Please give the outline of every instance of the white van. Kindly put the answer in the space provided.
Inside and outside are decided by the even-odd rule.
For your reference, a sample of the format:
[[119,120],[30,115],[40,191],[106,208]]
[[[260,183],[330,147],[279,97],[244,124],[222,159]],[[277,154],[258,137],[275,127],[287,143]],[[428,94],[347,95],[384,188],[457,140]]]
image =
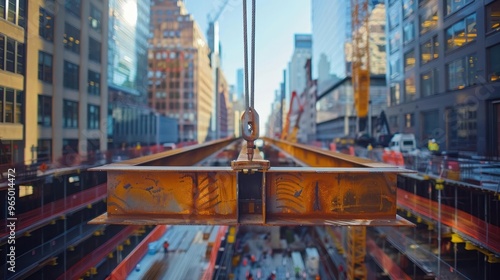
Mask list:
[[395,134],[391,140],[389,144],[389,149],[395,151],[403,153],[407,153],[412,151],[416,149],[417,148],[416,144],[416,140],[414,134]]

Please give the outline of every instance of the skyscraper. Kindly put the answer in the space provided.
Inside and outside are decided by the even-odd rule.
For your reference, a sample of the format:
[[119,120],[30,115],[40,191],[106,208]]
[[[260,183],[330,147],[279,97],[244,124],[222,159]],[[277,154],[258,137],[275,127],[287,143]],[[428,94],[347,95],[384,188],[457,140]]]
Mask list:
[[434,138],[443,150],[488,156],[500,156],[500,97],[499,82],[500,41],[498,23],[498,16],[500,9],[500,1],[439,0],[419,1],[410,0],[400,1],[387,0],[388,11],[387,16],[388,35],[387,42],[389,57],[389,70],[386,77],[389,87],[389,105],[387,115],[393,131],[414,133],[419,144],[425,145],[430,138]]
[[209,47],[203,34],[198,26],[186,9],[182,1],[170,0],[161,1],[152,0],[150,30],[152,35],[148,55],[149,62],[148,85],[149,104],[159,112],[179,120],[179,133],[180,141],[196,140],[200,143],[206,141],[209,136],[210,121],[213,110],[213,83],[209,57]]
[[110,9],[108,43],[109,47],[108,56],[108,84],[110,113],[108,117],[108,140],[109,148],[121,148],[125,146],[134,146],[138,143],[144,145],[157,144],[157,122],[168,119],[158,117],[152,109],[147,106],[147,88],[148,58],[147,59],[150,14],[150,0],[109,0]]
[[[312,68],[313,78],[317,78],[317,107],[318,111],[316,116],[318,140],[328,142],[338,137],[349,136],[354,137],[358,130],[364,130],[357,122],[357,113],[354,108],[354,102],[351,78],[352,29],[351,22],[351,10],[350,1],[338,1],[312,0],[312,11],[313,63]],[[378,115],[386,106],[385,58],[385,48],[383,40],[385,36],[384,20],[385,8],[383,1],[374,0],[369,2],[369,25],[370,73],[370,88],[371,112],[374,116]],[[373,132],[366,130],[369,135]]]
[[241,100],[245,99],[244,98],[244,73],[242,68],[238,69],[237,68],[236,79],[237,77],[236,86],[236,99]]

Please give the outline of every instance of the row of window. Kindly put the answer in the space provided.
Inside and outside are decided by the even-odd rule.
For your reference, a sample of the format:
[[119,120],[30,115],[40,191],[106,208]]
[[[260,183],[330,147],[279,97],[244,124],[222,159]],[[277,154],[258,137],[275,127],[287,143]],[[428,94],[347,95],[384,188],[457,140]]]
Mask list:
[[[156,99],[165,98],[167,97],[167,93],[165,92],[155,92],[155,95]],[[180,97],[180,93],[178,92],[170,92],[169,94],[169,98],[172,99],[179,99]],[[190,99],[194,97],[194,93],[192,92],[184,92],[183,96],[185,100],[186,99]],[[148,96],[151,99],[153,97],[153,93],[149,91]]]
[[[52,55],[41,51],[39,52],[38,71],[38,79],[45,82],[49,83],[53,83],[53,59]],[[79,90],[79,65],[66,61],[64,61],[64,87],[70,89]],[[87,93],[94,95],[100,95],[100,74],[94,71],[88,70]]]
[[[75,27],[68,23],[65,23],[65,28],[63,41],[65,49],[80,55],[81,33],[79,29]],[[53,42],[54,38],[54,15],[42,8],[40,8],[39,17],[39,35],[43,38],[48,41]],[[99,63],[101,62],[101,43],[89,36],[89,52],[88,56],[89,60]]]
[[[447,16],[461,9],[468,4],[475,0],[446,0],[442,2],[444,6],[444,15]],[[411,15],[416,9],[416,0],[403,0],[403,17],[405,18]],[[437,2],[435,1],[423,0],[419,0],[419,5],[426,5],[429,1],[430,5],[437,6]],[[390,2],[391,5],[396,1],[392,0]]]
[[0,18],[22,27],[25,27],[26,23],[26,0],[0,0]]
[[24,103],[24,92],[16,90],[9,88],[0,87],[0,123],[23,123],[22,114]]
[[[52,125],[52,96],[38,95],[38,123],[39,125],[48,127]],[[63,128],[78,128],[79,125],[78,120],[78,102],[68,100],[64,100],[63,105]],[[100,106],[88,104],[87,109],[87,129],[100,129]]]
[[[52,146],[52,139],[38,139],[37,153],[39,159],[50,159]],[[63,154],[74,153],[78,153],[78,139],[63,139]],[[95,152],[100,150],[100,139],[87,139],[87,152]]]
[[[447,64],[445,68],[447,73],[446,88],[448,90],[453,90],[462,89],[469,86],[475,85],[477,82],[477,57],[474,53],[455,60]],[[431,70],[420,75],[420,92],[422,97],[433,95],[438,93],[439,82],[438,71],[436,68]],[[415,79],[414,74],[408,74],[404,82],[404,93],[405,103],[417,99],[416,92]],[[390,105],[400,104],[403,100],[400,91],[399,83],[393,83],[390,87]],[[495,54],[493,59],[500,62],[500,54]],[[495,71],[500,74],[500,66],[495,65]],[[494,47],[500,49],[500,45]]]
[[0,70],[3,70],[23,75],[25,68],[25,45],[19,42],[0,33]]
[[[166,107],[167,102],[156,102],[155,108],[158,110],[162,109],[166,109],[167,105]],[[183,102],[183,107],[185,110],[189,110],[194,109],[194,103],[192,102],[185,102],[184,104]],[[180,103],[178,102],[170,102],[169,105],[169,109],[180,109]]]
[[[477,107],[473,104],[455,104],[457,105],[445,109],[445,116],[444,118],[446,127],[445,144],[448,149],[472,150],[476,150],[477,140]],[[421,135],[425,138],[430,138],[435,137],[437,131],[439,131],[440,115],[438,110],[430,110],[432,111],[420,112],[420,123],[422,131]],[[407,113],[403,115],[403,124],[405,128],[411,128],[415,126],[416,116],[415,118],[415,113]],[[389,123],[395,130],[399,130],[399,126],[398,115],[394,116],[389,116]]]

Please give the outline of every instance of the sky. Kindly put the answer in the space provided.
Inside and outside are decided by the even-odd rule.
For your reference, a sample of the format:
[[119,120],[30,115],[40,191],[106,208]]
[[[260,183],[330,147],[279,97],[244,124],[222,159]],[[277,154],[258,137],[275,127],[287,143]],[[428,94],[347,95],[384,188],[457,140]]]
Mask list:
[[[311,33],[311,0],[256,0],[255,63],[255,108],[260,118],[260,134],[264,135],[264,126],[271,111],[271,103],[274,99],[274,93],[279,87],[283,79],[283,72],[292,56],[294,40],[294,34]],[[244,68],[243,29],[243,0],[229,0],[227,5],[219,19],[220,40],[222,45],[222,67],[229,84],[236,85],[236,72],[238,68]],[[184,0],[187,10],[194,18],[206,36],[207,25],[207,14],[214,14],[225,0]],[[248,42],[250,42],[251,14],[251,0],[247,0],[247,6],[248,20],[247,31],[249,35]],[[250,45],[248,45],[248,54],[250,57]]]

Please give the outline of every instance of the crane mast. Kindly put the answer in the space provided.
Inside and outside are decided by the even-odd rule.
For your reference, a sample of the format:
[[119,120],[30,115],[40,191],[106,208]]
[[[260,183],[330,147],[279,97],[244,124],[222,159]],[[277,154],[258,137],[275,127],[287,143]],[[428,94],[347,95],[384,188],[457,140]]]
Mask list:
[[368,114],[369,104],[370,71],[370,60],[369,37],[369,28],[368,21],[369,15],[368,0],[351,0],[352,32],[352,79],[354,98],[354,104],[358,118],[362,119],[366,118]]
[[[362,124],[368,115],[369,105],[370,69],[369,31],[368,18],[369,13],[368,0],[351,0],[352,34],[352,81],[354,100],[354,104],[358,119],[358,133],[364,129]],[[364,260],[366,255],[366,227],[362,226],[350,226],[347,231],[348,237],[347,252],[347,268],[346,270],[348,279],[367,279],[367,271]]]

